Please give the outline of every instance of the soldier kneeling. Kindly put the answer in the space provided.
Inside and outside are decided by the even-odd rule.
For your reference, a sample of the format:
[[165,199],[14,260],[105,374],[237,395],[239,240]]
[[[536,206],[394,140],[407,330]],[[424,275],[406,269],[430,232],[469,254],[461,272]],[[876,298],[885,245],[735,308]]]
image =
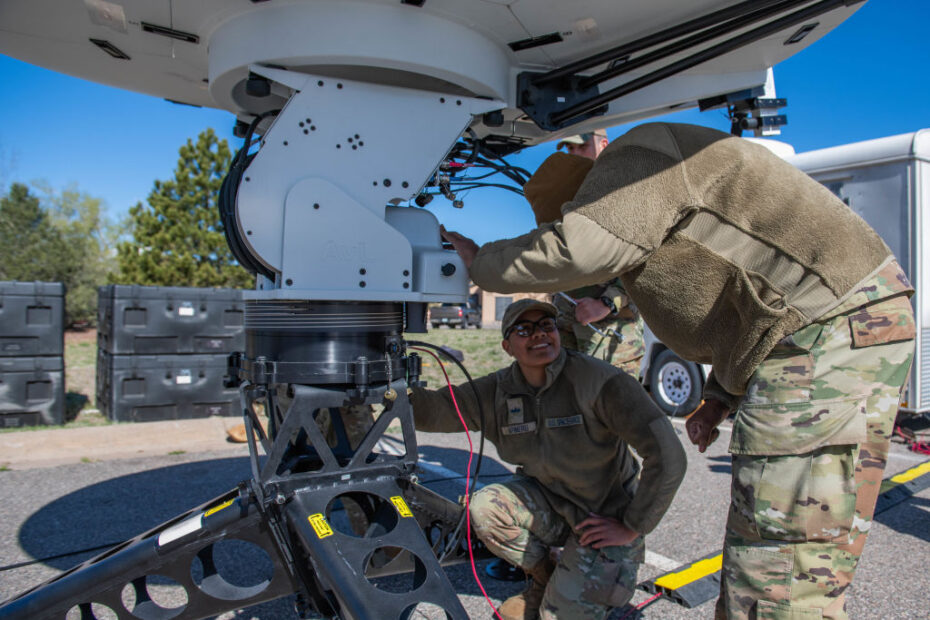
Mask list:
[[[602,361],[561,348],[556,322],[557,309],[548,303],[526,299],[509,306],[502,321],[503,349],[517,360],[510,366],[474,381],[487,419],[482,422],[474,391],[467,384],[452,388],[468,428],[482,431],[504,460],[519,467],[513,477],[505,482],[488,485],[473,495],[469,509],[475,532],[494,554],[522,568],[533,580],[526,591],[505,601],[498,610],[504,619],[604,618],[611,608],[625,605],[632,597],[638,569],[644,558],[644,535],[653,530],[669,506],[686,470],[686,457],[672,426],[635,379]],[[453,433],[462,429],[448,390],[414,388],[410,397],[418,430]],[[556,565],[550,558],[550,547],[565,546]],[[642,459],[642,471],[630,452],[632,447]]]

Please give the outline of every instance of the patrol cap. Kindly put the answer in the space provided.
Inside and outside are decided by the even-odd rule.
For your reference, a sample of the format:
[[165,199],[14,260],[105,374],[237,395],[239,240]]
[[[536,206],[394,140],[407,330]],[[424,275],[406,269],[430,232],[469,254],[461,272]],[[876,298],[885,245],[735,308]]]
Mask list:
[[562,139],[557,143],[556,150],[560,149],[564,146],[571,144],[577,145],[581,145],[585,144],[590,137],[593,137],[593,134],[589,133],[569,136]]
[[531,298],[525,298],[512,303],[507,307],[501,322],[501,327],[502,335],[506,336],[508,331],[518,320],[523,314],[531,310],[541,310],[547,315],[555,318],[558,314],[556,307],[549,303]]
[[583,145],[593,138],[607,138],[606,131],[602,129],[591,132],[565,137],[558,142],[556,146],[557,151],[564,146],[570,145]]
[[557,152],[548,157],[540,166],[524,186],[524,194],[534,213],[537,225],[560,220],[562,216],[561,209],[564,203],[572,200],[594,163],[592,159],[567,153]]

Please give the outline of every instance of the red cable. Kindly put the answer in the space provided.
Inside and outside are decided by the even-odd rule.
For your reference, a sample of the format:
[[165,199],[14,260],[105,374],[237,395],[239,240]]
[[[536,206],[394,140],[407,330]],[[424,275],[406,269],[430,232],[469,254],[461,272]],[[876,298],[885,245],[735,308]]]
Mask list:
[[436,360],[445,378],[455,410],[464,429],[469,446],[469,457],[466,471],[465,494],[466,532],[470,562],[474,579],[489,605],[498,619],[503,620],[487,593],[477,574],[471,540],[471,532],[469,502],[470,473],[473,455],[473,445],[467,425],[457,403],[451,382],[441,360],[432,350],[416,347],[409,348],[428,353]]

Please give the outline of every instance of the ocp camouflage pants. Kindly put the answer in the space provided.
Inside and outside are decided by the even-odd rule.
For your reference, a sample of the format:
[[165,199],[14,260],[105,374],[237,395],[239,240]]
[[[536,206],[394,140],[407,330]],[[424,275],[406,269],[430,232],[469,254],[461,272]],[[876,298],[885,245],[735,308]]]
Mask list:
[[478,536],[494,554],[515,565],[528,569],[543,561],[550,552],[550,547],[565,545],[549,582],[539,611],[541,620],[597,620],[605,618],[611,608],[625,605],[632,597],[639,565],[644,561],[645,547],[642,536],[628,546],[597,549],[581,546],[577,537],[564,519],[554,511],[534,480],[524,477],[515,477],[505,482],[488,485],[473,495],[470,504],[472,524]]
[[812,618],[846,619],[845,592],[851,582],[869,530],[880,487],[901,392],[909,372],[913,351],[914,322],[907,297],[901,296],[873,304],[860,311],[808,326],[784,340],[760,366],[748,385],[747,395],[734,420],[731,504],[724,547],[721,593],[716,610],[717,619],[795,620]]

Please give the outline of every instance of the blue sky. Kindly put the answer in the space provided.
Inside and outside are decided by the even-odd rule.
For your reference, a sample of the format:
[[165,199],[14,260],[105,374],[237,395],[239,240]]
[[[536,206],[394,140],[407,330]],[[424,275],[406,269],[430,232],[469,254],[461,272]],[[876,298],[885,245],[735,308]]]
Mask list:
[[[0,55],[0,76],[4,85],[0,108],[0,188],[4,190],[12,183],[44,180],[57,190],[74,183],[81,190],[104,200],[111,218],[120,219],[136,201],[144,201],[155,179],[171,178],[180,144],[211,126],[236,149],[240,141],[232,136],[233,116],[226,112],[180,106],[156,98],[102,86],[40,68]],[[798,152],[911,131],[930,126],[930,47],[927,43],[930,6],[928,0],[872,0],[825,38],[774,68],[778,95],[788,99],[788,123],[780,139],[792,144]],[[465,196],[465,209],[453,209],[443,198],[436,198],[430,206],[443,223],[482,242],[523,233],[533,226],[532,214],[519,197],[510,197],[508,191],[476,190]],[[729,124],[720,111],[686,111],[660,118],[677,122],[690,122],[728,130]],[[554,148],[553,142],[534,147],[512,158],[514,162],[532,171]],[[622,134],[628,127],[620,126],[608,130],[611,139]]]

